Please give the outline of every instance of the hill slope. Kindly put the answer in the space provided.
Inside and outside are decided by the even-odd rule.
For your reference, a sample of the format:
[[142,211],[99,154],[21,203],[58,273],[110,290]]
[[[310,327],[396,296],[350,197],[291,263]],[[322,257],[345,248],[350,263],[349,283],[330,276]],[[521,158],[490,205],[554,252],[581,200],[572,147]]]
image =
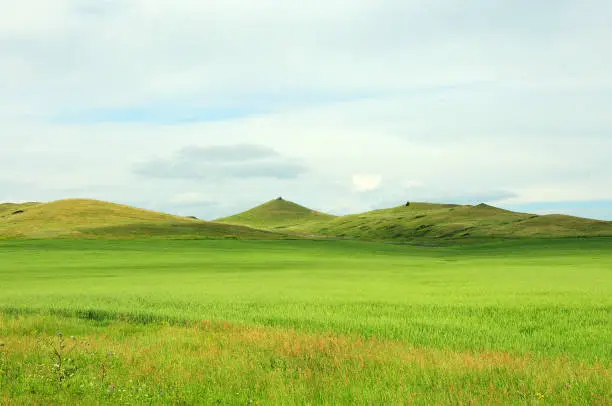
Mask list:
[[278,199],[263,204],[245,212],[213,222],[204,221],[95,200],[79,199],[71,199],[45,203],[0,204],[0,238],[54,238],[63,237],[86,238],[222,238],[245,239],[279,239],[309,236],[333,237],[377,241],[409,242],[451,240],[475,240],[491,238],[520,238],[531,237],[544,238],[612,236],[612,222],[587,219],[563,215],[546,215],[542,216],[513,212],[482,204],[477,206],[422,203],[413,203],[408,207],[403,206],[338,217],[312,210],[292,202]]
[[16,205],[12,204],[4,204],[0,213],[0,238],[48,238],[61,237],[108,238],[189,237],[200,238],[204,237],[219,238],[262,238],[269,239],[284,238],[284,236],[267,231],[251,229],[247,227],[219,224],[136,208],[129,206],[88,199],[68,199],[48,203]]
[[312,222],[327,221],[335,218],[336,216],[319,212],[289,201],[279,198],[265,203],[261,205],[241,213],[228,217],[215,220],[215,222],[230,224],[235,224],[264,229],[285,229],[296,226],[300,226]]
[[561,215],[550,215],[540,216],[509,211],[483,204],[475,206],[467,205],[450,205],[419,203],[413,203],[408,207],[402,206],[359,214],[343,216],[324,222],[307,223],[289,228],[292,232],[370,240],[403,241],[472,238],[476,239],[496,237],[511,238],[534,237],[542,238],[569,237],[612,236],[612,222],[587,219]]
[[502,238],[515,238],[536,237],[540,238],[612,236],[612,222],[587,219],[561,215],[548,215],[542,216],[513,212],[484,204],[474,205],[464,205],[421,203],[411,203],[409,207],[403,206],[338,217],[316,212],[294,203],[282,200],[274,200],[237,215],[218,220],[225,223],[240,224],[263,229],[281,231],[301,235],[312,235],[378,241],[415,241]]
[[19,212],[29,207],[41,204],[36,202],[29,202],[27,203],[0,203],[0,218],[6,216],[15,214],[19,214]]

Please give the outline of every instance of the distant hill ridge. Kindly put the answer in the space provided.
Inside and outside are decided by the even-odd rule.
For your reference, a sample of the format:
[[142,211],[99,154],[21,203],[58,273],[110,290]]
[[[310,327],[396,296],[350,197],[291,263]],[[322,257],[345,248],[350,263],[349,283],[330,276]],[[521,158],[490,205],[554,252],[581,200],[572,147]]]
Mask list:
[[293,202],[281,198],[277,198],[246,211],[235,215],[215,220],[217,222],[231,224],[238,224],[252,227],[269,229],[282,228],[286,228],[302,224],[305,222],[330,220],[336,217],[332,215],[313,210]]
[[245,226],[220,224],[107,202],[90,199],[66,199],[48,203],[4,204],[0,205],[0,238],[56,238],[60,237],[93,238],[146,238],[153,237],[234,238],[263,238],[267,239],[286,238],[285,236],[267,231],[251,229]]
[[[325,215],[288,201],[277,202],[271,201],[237,215],[218,220],[235,224],[241,224],[264,229],[289,232],[299,235],[312,235],[378,241],[392,241],[405,242],[427,240],[442,240],[535,237],[539,238],[612,236],[612,222],[587,219],[563,215],[538,215],[514,212],[482,203],[477,205],[440,204],[433,203],[416,202],[392,208],[342,216]],[[294,210],[296,215],[285,214]]]
[[336,216],[320,212],[281,198],[277,198],[241,213],[211,222],[91,199],[68,199],[45,203],[0,203],[0,238],[222,238],[245,239],[324,238],[343,238],[373,241],[403,242],[441,240],[472,240],[498,238],[612,237],[612,222],[561,215],[538,215],[513,212],[485,204],[465,205],[412,202],[408,205],[342,216]]

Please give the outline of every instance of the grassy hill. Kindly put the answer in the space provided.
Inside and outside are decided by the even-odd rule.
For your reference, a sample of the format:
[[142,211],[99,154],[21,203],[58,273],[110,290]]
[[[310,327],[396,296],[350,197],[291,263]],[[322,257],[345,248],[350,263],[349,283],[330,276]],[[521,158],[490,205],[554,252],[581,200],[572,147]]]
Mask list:
[[276,199],[239,214],[210,222],[95,200],[69,199],[46,203],[0,204],[0,238],[194,238],[271,239],[309,237],[315,236],[379,241],[418,242],[454,240],[477,241],[492,238],[546,238],[612,236],[612,222],[587,219],[563,215],[536,215],[509,211],[484,204],[474,206],[445,204],[419,203],[351,215],[335,216],[319,212],[286,200]]
[[0,218],[6,216],[14,214],[19,214],[20,211],[32,206],[40,204],[36,202],[29,202],[25,203],[0,203]]
[[286,229],[291,227],[304,225],[306,223],[333,220],[336,216],[319,212],[289,201],[279,198],[265,203],[247,211],[231,216],[219,219],[214,221],[221,223],[235,224],[264,229]]
[[102,201],[85,199],[68,199],[48,203],[4,204],[0,207],[0,238],[44,238],[67,237],[92,238],[124,238],[171,237],[269,239],[284,238],[284,236],[267,231],[257,230],[242,226],[219,224],[121,205]]
[[228,223],[245,225],[268,230],[281,230],[288,233],[380,241],[401,241],[450,240],[465,239],[474,240],[492,238],[540,238],[612,236],[612,222],[587,219],[562,215],[537,215],[513,212],[484,204],[474,205],[437,204],[416,202],[407,207],[401,206],[358,214],[341,216],[333,216],[313,211],[288,201],[271,201],[243,213],[220,220]]
[[510,211],[483,204],[474,206],[470,205],[451,205],[420,203],[413,203],[408,207],[402,206],[359,214],[343,216],[323,223],[311,223],[291,228],[293,232],[371,240],[387,240],[400,241],[454,239],[482,239],[494,237],[513,238],[535,237],[540,238],[612,236],[612,222],[587,219],[563,215],[547,215],[541,216]]

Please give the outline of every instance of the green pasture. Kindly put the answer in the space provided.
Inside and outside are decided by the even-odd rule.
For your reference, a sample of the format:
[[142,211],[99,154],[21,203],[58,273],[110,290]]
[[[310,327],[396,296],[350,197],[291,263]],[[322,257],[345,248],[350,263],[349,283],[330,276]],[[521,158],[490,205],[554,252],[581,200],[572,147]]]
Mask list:
[[[83,403],[324,404],[497,403],[609,404],[612,400],[610,380],[612,353],[612,238],[567,239],[497,241],[480,245],[437,247],[322,240],[270,241],[212,240],[28,240],[0,241],[0,403]],[[53,348],[60,345],[57,331],[61,331],[72,358],[58,369]]]

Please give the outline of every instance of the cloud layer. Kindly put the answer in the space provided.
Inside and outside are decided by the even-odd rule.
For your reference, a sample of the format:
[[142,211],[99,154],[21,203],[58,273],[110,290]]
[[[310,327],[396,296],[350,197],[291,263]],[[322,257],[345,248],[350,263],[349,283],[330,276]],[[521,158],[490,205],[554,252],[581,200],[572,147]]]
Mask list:
[[155,178],[190,179],[216,181],[222,181],[229,179],[273,178],[280,179],[294,179],[304,172],[306,168],[283,158],[273,149],[257,145],[242,144],[242,145],[199,147],[192,146],[181,149],[176,155],[169,159],[160,159],[148,161],[136,166],[134,172],[140,176]]
[[341,213],[418,199],[489,203],[538,210],[556,210],[612,219],[612,190],[612,54],[610,50],[612,3],[606,0],[518,1],[495,4],[482,0],[379,0],[247,1],[155,0],[22,0],[2,9],[0,25],[0,200],[47,200],[79,195],[180,212],[190,200],[189,213],[210,219],[280,195],[318,209]]

